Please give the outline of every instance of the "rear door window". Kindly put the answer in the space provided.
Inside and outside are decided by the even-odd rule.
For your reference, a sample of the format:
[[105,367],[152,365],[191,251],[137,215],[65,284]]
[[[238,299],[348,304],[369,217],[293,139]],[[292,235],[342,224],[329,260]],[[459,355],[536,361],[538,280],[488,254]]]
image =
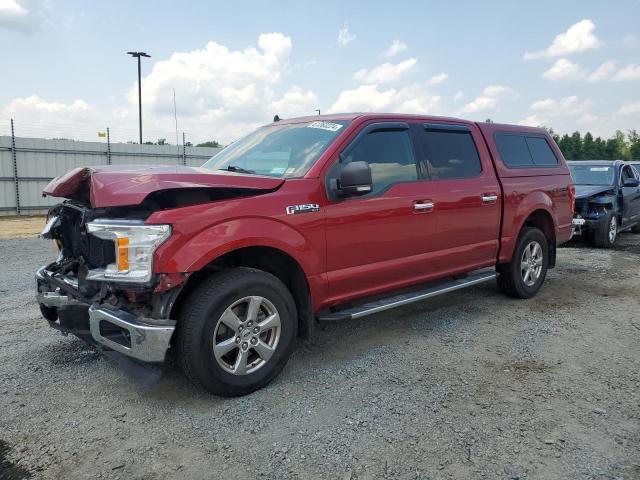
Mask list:
[[558,166],[558,160],[546,139],[542,137],[523,135],[508,133],[499,133],[495,135],[495,141],[499,151],[500,156],[507,167],[514,168],[550,166]]
[[470,178],[478,176],[482,173],[481,161],[471,133],[466,127],[448,129],[444,127],[431,128],[427,127],[417,134],[418,140],[422,154],[423,160],[432,179],[437,180]]

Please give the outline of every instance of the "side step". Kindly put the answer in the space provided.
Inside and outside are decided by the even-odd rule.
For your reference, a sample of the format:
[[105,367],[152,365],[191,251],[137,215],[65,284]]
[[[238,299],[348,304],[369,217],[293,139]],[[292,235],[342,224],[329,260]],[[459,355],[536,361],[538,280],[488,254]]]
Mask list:
[[318,317],[318,321],[330,322],[355,319],[390,309],[419,301],[464,288],[494,279],[498,275],[493,271],[484,271],[472,274],[463,278],[439,283],[422,289],[388,297],[340,310],[323,314]]

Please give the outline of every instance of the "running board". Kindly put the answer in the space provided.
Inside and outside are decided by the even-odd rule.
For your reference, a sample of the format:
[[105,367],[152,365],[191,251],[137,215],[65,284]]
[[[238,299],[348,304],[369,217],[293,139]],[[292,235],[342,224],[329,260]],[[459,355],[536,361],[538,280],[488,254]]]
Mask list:
[[325,313],[318,316],[318,321],[326,322],[330,322],[354,319],[366,316],[426,299],[468,287],[494,279],[498,275],[493,271],[490,272],[485,271],[471,274],[463,278],[453,280],[428,287],[419,290],[380,299],[363,304],[332,312]]

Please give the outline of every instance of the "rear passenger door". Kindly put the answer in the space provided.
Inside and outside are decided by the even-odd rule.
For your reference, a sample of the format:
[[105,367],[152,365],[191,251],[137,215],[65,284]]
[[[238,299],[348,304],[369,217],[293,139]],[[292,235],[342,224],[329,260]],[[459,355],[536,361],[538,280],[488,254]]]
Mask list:
[[501,190],[487,149],[481,134],[475,126],[467,124],[427,123],[413,126],[413,133],[420,160],[430,178],[429,187],[429,198],[433,202],[437,233],[433,240],[433,268],[443,275],[467,271],[495,264],[499,248],[501,209]]

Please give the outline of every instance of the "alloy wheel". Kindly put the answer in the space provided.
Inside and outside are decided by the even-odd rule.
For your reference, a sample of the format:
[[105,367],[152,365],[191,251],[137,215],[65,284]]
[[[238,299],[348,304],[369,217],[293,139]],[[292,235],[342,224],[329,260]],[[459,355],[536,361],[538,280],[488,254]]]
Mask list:
[[541,275],[543,266],[543,251],[541,245],[536,241],[531,241],[525,246],[521,259],[521,273],[524,284],[529,287],[533,286],[537,282]]
[[274,353],[280,340],[281,324],[279,313],[273,304],[266,298],[259,296],[248,296],[236,301],[226,309],[217,322],[213,337],[213,353],[218,364],[227,372],[236,375],[245,375],[255,372],[266,364]]

